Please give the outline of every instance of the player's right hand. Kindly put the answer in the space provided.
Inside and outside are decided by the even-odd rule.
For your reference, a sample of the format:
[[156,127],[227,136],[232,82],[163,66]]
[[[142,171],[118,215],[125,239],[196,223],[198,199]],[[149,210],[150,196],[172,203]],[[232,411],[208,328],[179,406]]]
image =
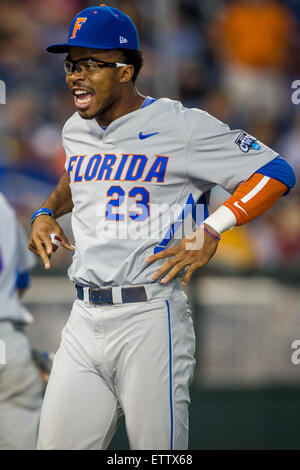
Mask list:
[[28,245],[28,248],[40,257],[44,265],[45,269],[50,269],[50,257],[53,251],[53,248],[50,235],[54,234],[61,239],[61,245],[68,250],[74,251],[74,246],[70,244],[62,229],[59,225],[51,216],[47,215],[41,215],[35,219],[32,225],[32,230]]

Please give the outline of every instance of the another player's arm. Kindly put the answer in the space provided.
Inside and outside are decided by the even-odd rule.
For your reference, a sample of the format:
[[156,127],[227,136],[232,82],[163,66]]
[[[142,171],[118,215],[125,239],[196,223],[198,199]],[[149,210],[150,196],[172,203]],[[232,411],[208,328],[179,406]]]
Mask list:
[[23,272],[25,273],[18,273],[16,285],[18,293],[19,298],[22,298],[28,288],[29,288],[30,284],[30,272],[28,271]]
[[185,238],[177,245],[147,258],[146,262],[151,262],[165,258],[170,258],[152,275],[152,279],[155,280],[167,273],[160,282],[166,283],[176,276],[182,269],[187,268],[182,283],[183,286],[189,282],[193,273],[196,269],[205,266],[216,252],[221,233],[231,228],[236,225],[242,225],[261,215],[267,210],[288,190],[288,186],[277,180],[255,172],[246,182],[242,183],[228,200],[210,216],[205,221],[204,226],[199,228],[189,236]]
[[50,260],[49,258],[53,250],[51,241],[50,234],[55,233],[61,240],[61,245],[72,252],[75,248],[70,244],[63,231],[55,219],[64,215],[72,211],[73,205],[67,172],[64,172],[55,189],[41,206],[41,207],[50,209],[54,213],[54,218],[49,215],[41,215],[34,220],[32,226],[32,232],[28,244],[28,248],[36,254],[40,256],[46,269],[50,269]]

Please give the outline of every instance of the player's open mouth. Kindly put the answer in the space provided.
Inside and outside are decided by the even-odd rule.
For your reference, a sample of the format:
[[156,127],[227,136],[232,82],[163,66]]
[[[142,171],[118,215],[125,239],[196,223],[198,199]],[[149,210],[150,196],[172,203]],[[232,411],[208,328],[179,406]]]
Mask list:
[[75,89],[77,90],[73,90],[75,105],[78,109],[83,110],[85,110],[90,106],[92,99],[94,95],[90,90],[82,89]]

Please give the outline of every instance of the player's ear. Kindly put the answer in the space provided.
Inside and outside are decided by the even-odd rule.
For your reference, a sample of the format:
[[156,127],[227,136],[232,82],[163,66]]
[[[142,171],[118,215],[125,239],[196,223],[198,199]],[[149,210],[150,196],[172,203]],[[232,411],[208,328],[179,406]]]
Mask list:
[[126,83],[130,81],[131,80],[134,73],[134,66],[130,64],[125,67],[122,67],[120,71],[120,82],[122,83]]

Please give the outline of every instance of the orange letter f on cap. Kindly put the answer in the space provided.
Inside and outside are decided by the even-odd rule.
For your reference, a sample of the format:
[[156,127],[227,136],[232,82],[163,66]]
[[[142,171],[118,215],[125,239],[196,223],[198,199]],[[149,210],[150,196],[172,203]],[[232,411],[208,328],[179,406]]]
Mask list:
[[77,18],[75,23],[72,35],[70,38],[71,39],[75,38],[76,36],[77,31],[81,29],[82,24],[86,22],[87,20],[86,16],[85,18]]

